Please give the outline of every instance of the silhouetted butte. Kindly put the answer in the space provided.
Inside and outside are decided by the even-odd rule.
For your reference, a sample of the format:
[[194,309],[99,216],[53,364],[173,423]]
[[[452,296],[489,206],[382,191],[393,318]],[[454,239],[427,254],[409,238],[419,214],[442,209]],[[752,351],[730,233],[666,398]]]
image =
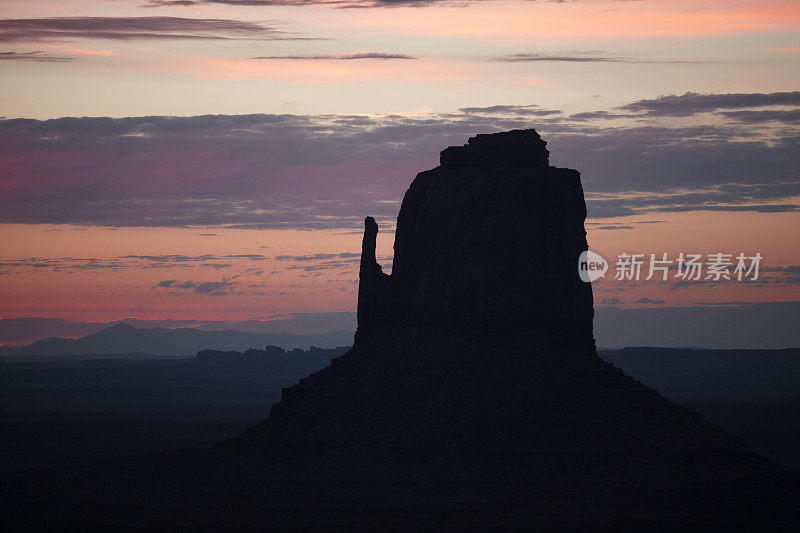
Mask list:
[[665,466],[676,457],[754,457],[739,440],[690,411],[667,400],[597,357],[592,332],[593,311],[591,285],[578,279],[578,257],[587,246],[583,192],[578,171],[550,166],[546,143],[535,130],[516,130],[472,137],[466,145],[442,150],[439,167],[418,174],[406,193],[398,216],[391,276],[383,272],[375,257],[378,226],[370,216],[365,220],[358,300],[358,327],[353,348],[328,367],[284,390],[282,401],[274,405],[268,419],[238,440],[243,446],[264,443],[304,448],[424,450],[428,453],[511,453],[523,461],[582,463],[596,460],[629,465],[643,460]]
[[266,420],[235,439],[206,452],[187,451],[48,476],[22,476],[5,482],[10,503],[29,493],[25,515],[17,503],[15,516],[43,521],[38,501],[59,502],[60,523],[86,524],[87,510],[73,486],[89,487],[96,502],[91,523],[155,526],[341,528],[463,528],[624,525],[633,526],[752,526],[797,524],[798,480],[794,473],[749,451],[741,441],[691,411],[670,402],[597,356],[592,336],[592,287],[578,280],[578,255],[587,248],[584,199],[578,171],[551,167],[545,143],[533,129],[472,137],[466,145],[443,150],[439,167],[420,173],[406,192],[398,218],[391,276],[376,263],[377,223],[370,217],[365,222],[358,299],[358,329],[352,349],[322,370],[285,389]]

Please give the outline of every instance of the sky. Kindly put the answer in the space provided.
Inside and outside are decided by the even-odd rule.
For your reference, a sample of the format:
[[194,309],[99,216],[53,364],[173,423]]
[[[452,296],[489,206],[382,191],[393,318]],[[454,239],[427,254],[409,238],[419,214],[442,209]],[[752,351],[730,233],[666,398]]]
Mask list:
[[[594,283],[595,305],[631,308],[800,301],[800,67],[800,4],[796,1],[526,1],[242,0],[158,1],[139,0],[0,0],[0,263],[0,318],[53,317],[102,322],[126,317],[219,320],[266,320],[287,314],[353,311],[356,301],[358,257],[364,216],[372,215],[379,221],[378,256],[385,270],[391,271],[393,227],[404,191],[417,172],[437,166],[439,150],[480,133],[535,127],[548,142],[552,164],[580,170],[587,200],[589,245],[612,263],[606,277]],[[620,253],[677,257],[682,253],[763,256],[758,280],[665,279],[622,280],[613,279]]]

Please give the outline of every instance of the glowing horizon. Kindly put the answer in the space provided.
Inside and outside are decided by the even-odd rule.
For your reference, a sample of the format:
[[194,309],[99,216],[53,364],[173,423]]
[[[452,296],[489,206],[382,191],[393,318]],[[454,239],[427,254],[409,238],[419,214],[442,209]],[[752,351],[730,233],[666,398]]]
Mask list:
[[185,6],[153,6],[145,0],[4,1],[0,24],[0,87],[5,95],[0,105],[0,236],[0,316],[54,317],[107,322],[121,317],[240,320],[292,313],[354,310],[362,220],[370,214],[379,220],[378,253],[385,270],[391,268],[393,226],[403,193],[417,172],[436,166],[438,151],[478,133],[535,127],[549,143],[551,164],[579,169],[587,197],[589,248],[612,257],[619,253],[762,253],[765,269],[761,283],[676,286],[671,283],[620,284],[608,279],[595,283],[595,305],[644,306],[691,306],[700,302],[799,301],[800,237],[795,233],[800,205],[797,136],[800,131],[800,6],[789,0],[754,1],[530,2],[514,1],[428,2],[392,7],[356,0],[359,10],[312,2],[302,5],[235,6],[211,1]]

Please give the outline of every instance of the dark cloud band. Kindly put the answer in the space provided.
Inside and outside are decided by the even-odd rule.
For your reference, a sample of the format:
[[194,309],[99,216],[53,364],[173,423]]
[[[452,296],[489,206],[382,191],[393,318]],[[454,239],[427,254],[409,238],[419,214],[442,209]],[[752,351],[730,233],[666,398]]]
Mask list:
[[671,60],[648,60],[626,57],[610,55],[604,55],[600,52],[596,51],[585,51],[583,52],[577,52],[561,54],[521,53],[512,54],[491,58],[493,62],[521,63],[534,62],[555,62],[578,63],[629,63],[642,64],[646,63],[661,64],[694,64],[707,63],[703,61]]
[[414,60],[419,58],[413,56],[402,54],[385,53],[377,52],[363,52],[365,53],[345,54],[300,55],[268,56],[260,56],[251,58],[257,60],[367,60],[371,59],[386,60]]
[[137,40],[219,40],[242,39],[267,40],[308,40],[308,38],[299,37],[273,25],[245,21],[222,19],[198,19],[175,17],[154,17],[59,17],[28,19],[0,19],[0,42],[22,42],[55,41],[77,39],[97,39],[122,41]]
[[48,54],[40,50],[38,51],[22,52],[9,51],[5,52],[0,52],[0,60],[34,61],[35,62],[70,62],[75,58],[64,56],[60,56]]
[[758,93],[703,94],[688,92],[682,95],[675,95],[663,96],[653,99],[644,99],[616,108],[620,110],[642,113],[652,116],[687,116],[700,113],[714,112],[725,109],[740,109],[773,106],[800,106],[800,91],[792,92]]
[[800,145],[795,127],[774,128],[775,115],[760,116],[767,123],[745,122],[743,115],[718,116],[717,124],[683,127],[642,126],[627,114],[600,112],[569,115],[531,105],[500,105],[464,108],[460,112],[419,117],[344,115],[221,115],[188,117],[66,118],[43,121],[23,119],[0,120],[0,188],[0,222],[159,227],[216,226],[239,228],[323,229],[357,230],[367,214],[375,216],[390,232],[405,188],[418,171],[436,166],[440,148],[461,143],[476,133],[535,127],[548,139],[552,164],[581,170],[591,217],[608,217],[668,211],[707,210],[789,211],[798,209]]

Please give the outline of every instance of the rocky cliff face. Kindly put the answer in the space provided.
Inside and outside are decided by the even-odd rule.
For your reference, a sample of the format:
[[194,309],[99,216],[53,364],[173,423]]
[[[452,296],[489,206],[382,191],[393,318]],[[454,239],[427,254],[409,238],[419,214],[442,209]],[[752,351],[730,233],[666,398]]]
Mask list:
[[588,248],[583,224],[586,212],[579,172],[550,166],[546,142],[532,129],[472,137],[465,146],[447,148],[441,152],[440,167],[420,173],[406,192],[398,218],[392,276],[387,276],[375,262],[374,251],[377,226],[371,217],[366,220],[360,275],[357,340],[390,330],[426,329],[440,332],[502,334],[525,332],[540,338],[583,346],[592,345],[592,302],[591,285],[581,282],[577,274],[578,255]]

